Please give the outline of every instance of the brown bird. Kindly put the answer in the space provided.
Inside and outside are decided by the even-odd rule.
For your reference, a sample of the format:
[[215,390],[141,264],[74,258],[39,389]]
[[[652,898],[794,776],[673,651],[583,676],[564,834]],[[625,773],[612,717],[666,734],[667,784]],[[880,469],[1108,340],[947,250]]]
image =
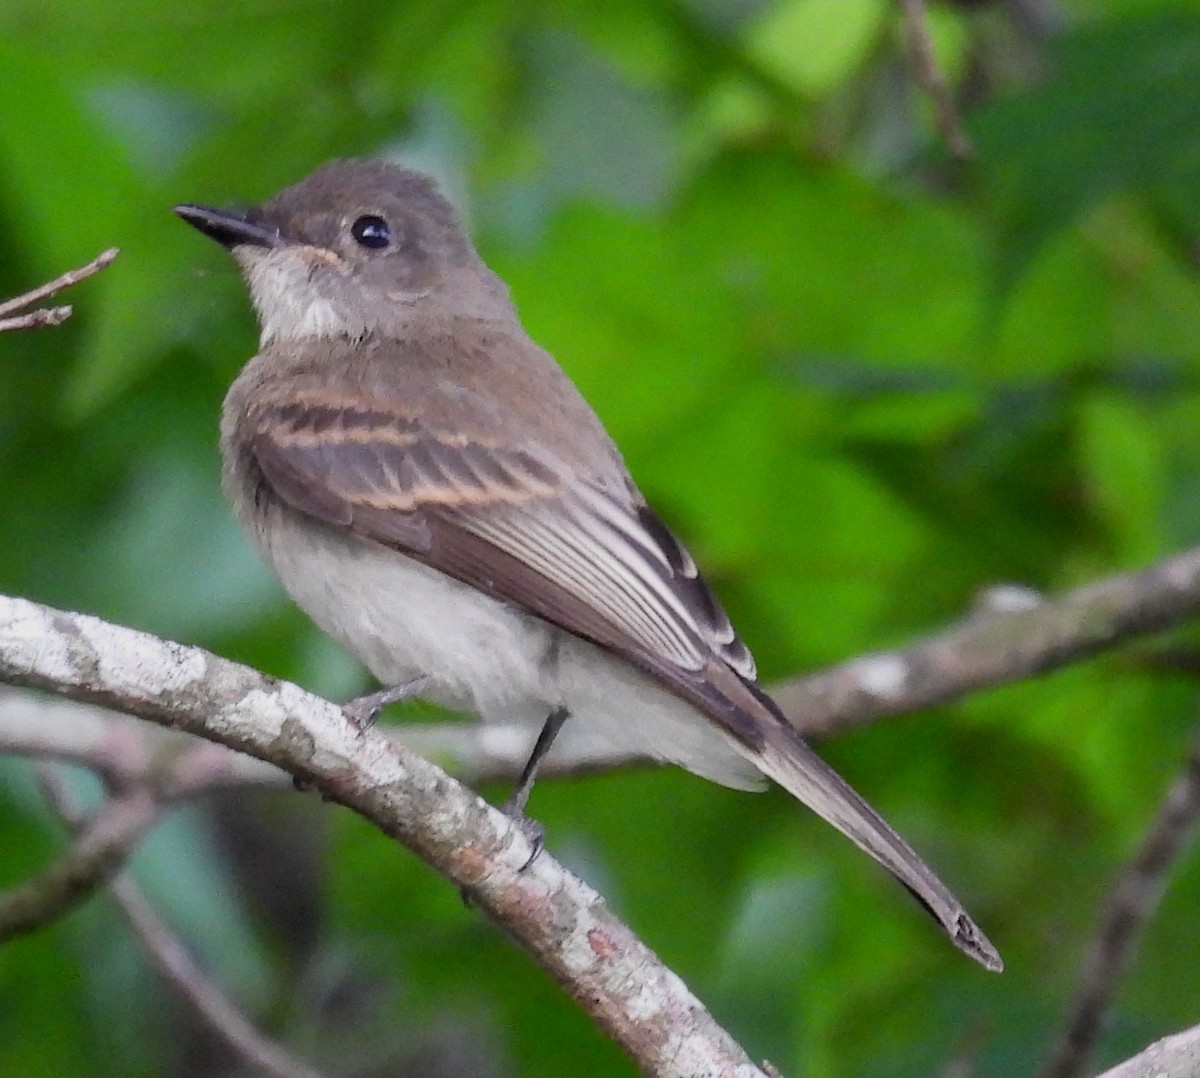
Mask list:
[[989,969],[1000,970],[1000,956],[948,889],[894,830],[811,749],[757,683],[754,660],[684,547],[649,507],[600,421],[551,356],[526,335],[502,281],[483,264],[450,206],[428,178],[383,160],[332,161],[255,209],[237,213],[193,205],[175,207],[179,216],[229,249],[244,273],[261,326],[260,348],[234,382],[225,401],[221,437],[225,485],[239,520],[292,597],[323,630],[354,653],[386,687],[350,710],[361,721],[370,721],[383,703],[415,694],[490,720],[541,724],[542,732],[508,809],[521,818],[537,765],[566,719],[626,749],[676,764],[723,785],[758,789],[766,775],[801,800],[897,877],[936,918],[956,945]]

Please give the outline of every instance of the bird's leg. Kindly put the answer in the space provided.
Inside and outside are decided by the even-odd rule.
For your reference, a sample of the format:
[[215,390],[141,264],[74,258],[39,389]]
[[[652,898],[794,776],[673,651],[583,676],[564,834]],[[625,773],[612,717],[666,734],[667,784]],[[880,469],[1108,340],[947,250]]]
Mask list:
[[376,721],[382,708],[390,704],[407,700],[417,695],[428,685],[430,678],[426,675],[421,675],[409,680],[351,700],[342,706],[343,715],[362,732],[369,729]]
[[570,713],[566,707],[559,706],[549,714],[539,734],[529,758],[524,767],[513,792],[500,808],[517,823],[525,834],[532,847],[532,852],[522,871],[530,866],[541,851],[544,844],[544,828],[536,821],[527,816],[525,810],[539,769],[562,727]]

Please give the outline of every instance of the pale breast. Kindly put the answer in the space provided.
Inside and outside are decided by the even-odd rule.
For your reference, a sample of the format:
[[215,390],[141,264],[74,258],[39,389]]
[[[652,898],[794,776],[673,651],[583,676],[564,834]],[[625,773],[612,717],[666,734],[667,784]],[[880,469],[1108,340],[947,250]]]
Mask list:
[[277,505],[258,516],[251,536],[295,602],[328,634],[354,654],[385,685],[391,686],[427,674],[433,683],[422,695],[446,706],[471,712],[491,721],[542,722],[554,704],[551,626],[400,554],[281,510]]

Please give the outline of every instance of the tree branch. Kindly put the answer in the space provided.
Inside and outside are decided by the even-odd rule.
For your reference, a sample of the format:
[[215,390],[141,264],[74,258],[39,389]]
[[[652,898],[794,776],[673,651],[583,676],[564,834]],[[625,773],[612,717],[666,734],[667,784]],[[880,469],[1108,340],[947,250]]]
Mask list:
[[217,742],[282,768],[359,813],[405,845],[456,885],[535,957],[608,1035],[629,1053],[645,1073],[670,1078],[691,1078],[698,1074],[746,1078],[763,1074],[677,977],[607,909],[601,896],[544,853],[526,868],[531,850],[521,828],[440,770],[372,729],[362,733],[347,722],[340,709],[286,682],[280,682],[206,652],[105,623],[96,618],[53,610],[24,600],[0,597],[0,680],[110,707]]
[[772,691],[787,715],[809,736],[826,735],[889,715],[941,705],[976,690],[1030,677],[1098,653],[1127,639],[1176,626],[1200,614],[1200,548],[1162,560],[1148,569],[1120,574],[1047,600],[1022,589],[995,590],[990,603],[958,625],[899,650],[871,654],[775,686]]
[[[598,998],[588,1012],[639,1060],[643,1037],[666,1036],[669,1012],[688,1014],[687,993],[622,926],[601,917],[600,899],[544,857],[525,876],[511,872],[524,861],[507,821],[451,783],[452,799],[439,802],[439,784],[451,781],[409,751],[435,755],[475,781],[514,775],[527,750],[527,729],[450,723],[393,728],[387,735],[410,748],[388,743],[382,730],[358,739],[332,705],[201,652],[16,600],[0,599],[0,680],[62,692],[77,699],[110,706],[231,746],[196,742],[92,707],[18,694],[0,695],[0,751],[85,764],[114,783],[143,781],[157,773],[160,798],[185,797],[228,786],[286,786],[296,774],[371,818],[463,888],[488,884],[478,901],[579,998],[617,969],[648,961],[665,994],[663,1008],[643,1027],[621,1011],[630,1001]],[[1175,626],[1200,612],[1200,549],[1048,599],[1019,589],[993,589],[987,603],[963,622],[907,648],[869,655],[775,687],[778,699],[804,733],[821,735],[897,713],[940,704],[974,691],[1056,668],[1133,637]],[[562,889],[568,894],[577,921],[569,932],[548,936],[528,913]],[[638,757],[615,753],[551,757],[550,769],[562,773],[640,763]],[[577,968],[554,949],[604,940],[605,960]],[[701,1026],[717,1052],[731,1051],[738,1067],[750,1064],[705,1013],[699,1012]],[[406,777],[424,787],[420,797],[385,789],[389,782],[403,784]],[[330,735],[329,716],[339,733],[332,753],[318,749]],[[223,705],[211,716],[203,701],[218,691]],[[99,660],[109,655],[115,680]],[[364,771],[362,752],[373,761]]]

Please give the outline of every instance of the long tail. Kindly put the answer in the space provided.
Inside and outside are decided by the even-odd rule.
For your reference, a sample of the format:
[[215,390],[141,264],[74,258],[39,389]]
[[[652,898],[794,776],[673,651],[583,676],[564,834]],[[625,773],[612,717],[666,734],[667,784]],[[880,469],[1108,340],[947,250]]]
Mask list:
[[819,757],[783,718],[768,734],[760,751],[747,750],[747,755],[768,775],[893,874],[922,904],[940,924],[957,947],[991,971],[1002,971],[1003,963],[999,953],[953,895],[921,858],[844,779]]
[[[816,754],[783,714],[772,698],[715,653],[705,669],[685,677],[677,667],[666,664],[650,665],[648,669],[717,723],[729,737],[727,744],[843,834],[897,878],[932,915],[959,949],[991,971],[1003,969],[1001,956],[951,892],[915,852],[852,787]],[[687,759],[679,760],[686,766],[692,766]]]

